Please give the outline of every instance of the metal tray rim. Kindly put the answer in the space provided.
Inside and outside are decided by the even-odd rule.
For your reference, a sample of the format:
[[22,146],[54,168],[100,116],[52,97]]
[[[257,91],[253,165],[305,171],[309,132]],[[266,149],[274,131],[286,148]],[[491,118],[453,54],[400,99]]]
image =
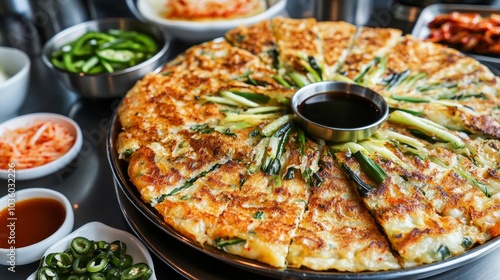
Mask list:
[[[363,280],[370,279],[399,279],[403,278],[414,279],[419,279],[439,274],[464,265],[484,256],[500,246],[500,236],[495,238],[460,255],[435,263],[423,265],[418,267],[387,271],[365,272],[354,273],[350,272],[324,271],[315,271],[307,269],[290,268],[284,269],[279,269],[271,267],[257,261],[247,259],[203,246],[193,241],[189,240],[170,226],[165,224],[159,214],[142,200],[136,189],[128,179],[127,172],[123,161],[119,159],[115,147],[116,139],[121,128],[117,115],[116,109],[111,119],[106,142],[106,150],[109,163],[111,167],[115,182],[126,197],[144,217],[165,233],[176,239],[176,240],[196,249],[200,252],[217,259],[225,263],[242,269],[251,272],[265,276],[284,279],[293,278],[301,279],[305,278],[310,279],[358,279]],[[162,260],[170,264],[172,260]]]

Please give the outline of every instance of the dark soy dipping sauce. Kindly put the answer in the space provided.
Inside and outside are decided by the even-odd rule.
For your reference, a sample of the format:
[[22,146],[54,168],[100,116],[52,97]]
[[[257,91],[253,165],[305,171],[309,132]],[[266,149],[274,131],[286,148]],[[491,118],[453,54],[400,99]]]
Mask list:
[[367,126],[375,122],[381,118],[381,112],[374,102],[361,96],[344,92],[326,92],[311,96],[298,105],[298,112],[307,119],[318,124],[330,127],[341,128],[355,128]]
[[[9,215],[9,208],[5,208],[0,211],[0,248],[9,248],[14,245],[17,248],[28,246],[38,242],[52,235],[63,223],[66,216],[65,210],[63,205],[60,201],[50,198],[32,198],[16,202],[13,212],[15,216]],[[15,222],[15,234],[9,244],[10,229],[8,227],[11,222]],[[17,218],[13,221],[7,218]]]

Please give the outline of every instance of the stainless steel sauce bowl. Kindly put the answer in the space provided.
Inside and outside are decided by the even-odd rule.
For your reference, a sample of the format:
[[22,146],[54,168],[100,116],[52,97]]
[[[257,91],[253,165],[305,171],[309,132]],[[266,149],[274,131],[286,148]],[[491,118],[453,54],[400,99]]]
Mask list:
[[[298,117],[300,125],[312,137],[323,139],[330,142],[344,142],[355,141],[365,139],[372,135],[381,125],[386,119],[389,112],[389,108],[383,97],[371,89],[350,83],[329,81],[310,84],[298,90],[294,95],[292,99],[292,108],[294,112]],[[365,126],[360,127],[344,128],[332,127],[309,120],[298,110],[299,106],[307,99],[315,95],[327,93],[328,92],[344,92],[350,94],[354,94],[370,100],[374,103],[380,113],[380,117],[372,123]],[[356,118],[355,114],[349,117]]]
[[[88,98],[112,98],[124,96],[127,92],[137,81],[147,74],[153,72],[165,63],[170,44],[171,38],[168,32],[163,27],[151,24],[141,22],[135,19],[127,18],[105,18],[81,23],[63,30],[53,37],[44,45],[42,53],[42,59],[46,66],[51,69],[67,88],[78,94]],[[73,41],[89,31],[106,31],[110,29],[118,29],[128,31],[136,31],[149,35],[158,43],[159,49],[157,53],[149,59],[131,67],[111,73],[92,74],[72,73],[55,67],[50,60],[52,52]]]

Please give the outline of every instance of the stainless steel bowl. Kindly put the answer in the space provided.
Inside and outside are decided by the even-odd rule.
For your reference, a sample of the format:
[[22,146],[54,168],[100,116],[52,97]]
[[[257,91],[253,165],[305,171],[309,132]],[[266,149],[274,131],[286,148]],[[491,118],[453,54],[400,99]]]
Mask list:
[[[42,58],[44,62],[68,88],[76,93],[89,98],[109,98],[123,96],[134,84],[139,79],[148,73],[153,72],[163,64],[167,57],[166,55],[170,45],[171,37],[167,31],[163,27],[141,22],[135,19],[125,18],[108,18],[84,22],[63,30],[50,39],[43,47]],[[159,46],[159,50],[154,56],[147,60],[134,66],[118,71],[111,73],[94,74],[72,73],[58,68],[53,65],[50,60],[51,53],[68,43],[78,38],[88,31],[106,31],[110,29],[118,29],[130,31],[136,31],[147,34],[157,41]]]
[[[305,131],[312,137],[323,139],[330,142],[344,142],[355,141],[365,139],[372,135],[381,125],[386,119],[388,115],[389,109],[387,104],[383,97],[373,90],[355,84],[340,82],[320,82],[308,85],[298,90],[294,95],[292,99],[292,107],[294,112],[299,118],[299,122]],[[369,124],[357,127],[333,127],[312,121],[305,116],[300,112],[299,107],[305,100],[319,94],[329,93],[327,92],[339,92],[357,95],[372,101],[378,111],[379,117]],[[347,118],[356,118],[361,116],[353,114]],[[331,112],[333,116],[336,112]]]

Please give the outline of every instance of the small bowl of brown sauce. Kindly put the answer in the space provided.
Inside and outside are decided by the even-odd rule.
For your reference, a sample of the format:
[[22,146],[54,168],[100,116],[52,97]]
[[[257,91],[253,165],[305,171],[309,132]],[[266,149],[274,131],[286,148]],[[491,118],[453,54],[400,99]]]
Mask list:
[[18,265],[22,265],[34,262],[39,260],[47,249],[51,245],[71,232],[74,224],[74,215],[72,207],[66,196],[61,193],[51,189],[43,188],[30,188],[17,190],[13,187],[9,187],[6,194],[0,200],[0,264],[14,268]]
[[292,99],[292,107],[295,113],[299,118],[299,122],[304,130],[312,137],[319,138],[329,142],[345,142],[356,141],[368,138],[378,129],[388,116],[389,108],[383,97],[371,89],[350,83],[329,81],[311,84],[299,89],[294,95]]

